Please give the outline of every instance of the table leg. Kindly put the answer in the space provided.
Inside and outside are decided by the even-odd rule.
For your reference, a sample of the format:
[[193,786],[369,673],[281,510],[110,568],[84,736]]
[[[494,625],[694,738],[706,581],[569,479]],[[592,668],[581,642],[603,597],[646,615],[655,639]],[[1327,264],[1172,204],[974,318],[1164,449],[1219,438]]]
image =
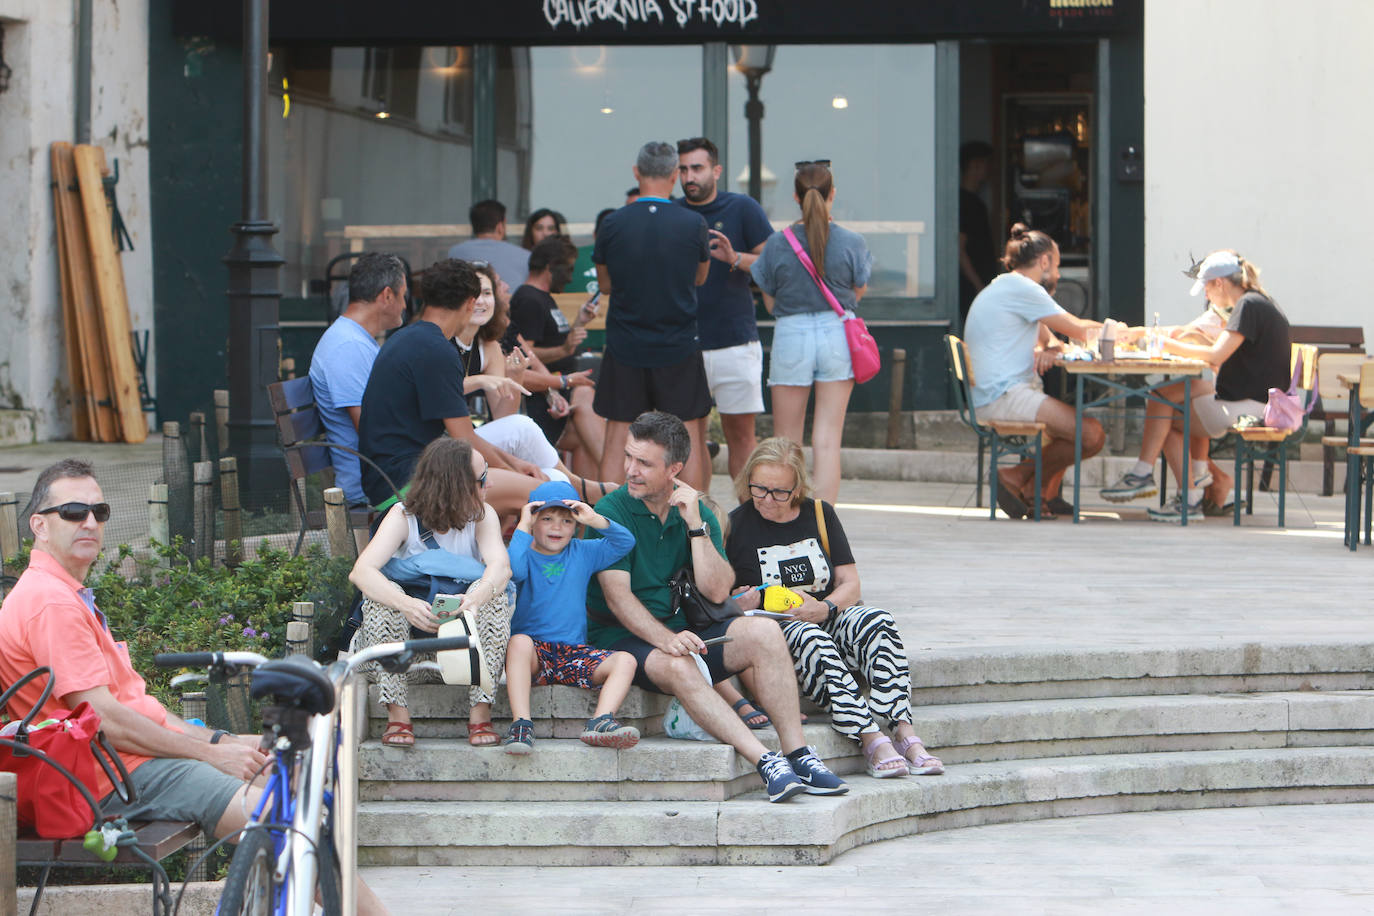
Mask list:
[[1353,387],[1349,390],[1348,401],[1348,427],[1345,524],[1345,536],[1347,545],[1352,552],[1357,550],[1359,526],[1359,491],[1360,469],[1358,456],[1352,455],[1349,450],[1358,446],[1360,429],[1360,408],[1357,389]]
[[1188,523],[1189,492],[1191,480],[1190,424],[1191,416],[1191,376],[1184,376],[1183,401],[1182,407],[1183,423],[1182,433],[1183,437],[1182,471],[1180,483],[1181,517],[1181,526],[1186,527]]
[[1082,441],[1082,435],[1084,388],[1084,375],[1080,373],[1076,377],[1075,410],[1075,434],[1073,520],[1075,524],[1080,523]]

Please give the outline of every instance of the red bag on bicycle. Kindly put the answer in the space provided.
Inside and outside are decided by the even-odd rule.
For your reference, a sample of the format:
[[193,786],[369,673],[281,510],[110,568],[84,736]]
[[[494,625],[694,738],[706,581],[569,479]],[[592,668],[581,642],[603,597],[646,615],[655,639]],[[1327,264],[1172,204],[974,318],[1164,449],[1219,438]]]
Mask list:
[[[36,725],[29,724],[45,703],[51,689],[50,669],[41,667],[28,674],[0,696],[0,708],[27,681],[46,674],[50,678],[38,705],[22,720],[8,724],[0,733],[0,769],[17,774],[17,816],[20,823],[32,827],[40,837],[58,839],[83,836],[97,825],[99,818],[98,800],[92,795],[98,783],[97,766],[103,768],[120,794],[125,796],[128,774],[100,731],[101,718],[88,703],[83,702],[63,718],[47,720]],[[100,754],[111,757],[120,775],[116,775]]]

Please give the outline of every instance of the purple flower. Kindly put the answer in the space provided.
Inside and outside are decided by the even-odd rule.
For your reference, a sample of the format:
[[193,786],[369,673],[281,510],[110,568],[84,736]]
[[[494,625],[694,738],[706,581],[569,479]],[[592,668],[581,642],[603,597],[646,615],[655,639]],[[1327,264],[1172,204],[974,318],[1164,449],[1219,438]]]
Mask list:
[[197,600],[193,600],[190,604],[190,607],[198,609],[203,606],[201,602]]
[[222,625],[226,625],[230,624],[234,622],[232,616],[228,615],[224,615],[219,618],[219,623]]
[[257,631],[251,627],[244,627],[242,631],[242,635],[246,637],[257,637],[258,635]]

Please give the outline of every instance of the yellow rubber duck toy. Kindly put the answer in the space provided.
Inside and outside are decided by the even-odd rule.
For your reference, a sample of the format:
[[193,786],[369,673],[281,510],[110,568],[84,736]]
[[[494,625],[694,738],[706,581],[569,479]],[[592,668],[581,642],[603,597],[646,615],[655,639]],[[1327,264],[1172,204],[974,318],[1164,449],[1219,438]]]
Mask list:
[[763,609],[770,612],[783,613],[788,612],[804,603],[804,597],[795,591],[786,587],[777,585],[770,585],[764,590],[763,599]]

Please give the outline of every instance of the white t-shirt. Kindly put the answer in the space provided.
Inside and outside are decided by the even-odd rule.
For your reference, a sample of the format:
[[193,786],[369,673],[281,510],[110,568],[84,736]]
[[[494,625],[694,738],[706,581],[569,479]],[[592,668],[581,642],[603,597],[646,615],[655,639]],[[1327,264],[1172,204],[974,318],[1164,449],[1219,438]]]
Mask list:
[[965,337],[975,383],[972,389],[973,407],[982,407],[996,400],[1013,385],[1034,379],[1034,349],[1038,336],[1038,321],[1064,311],[1038,283],[1018,272],[1007,272],[995,278],[973,300],[965,325]]

